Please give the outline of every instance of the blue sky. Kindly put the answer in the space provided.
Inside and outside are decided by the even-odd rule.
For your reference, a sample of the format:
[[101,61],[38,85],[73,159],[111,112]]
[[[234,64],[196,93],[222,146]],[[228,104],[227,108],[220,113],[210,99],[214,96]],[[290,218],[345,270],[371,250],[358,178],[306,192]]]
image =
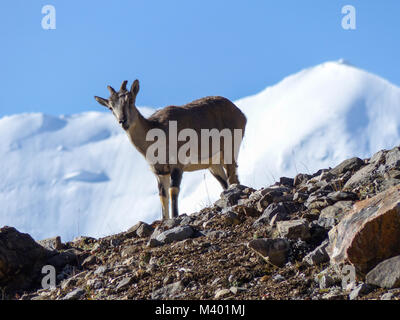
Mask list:
[[[400,86],[400,18],[400,0],[343,1],[295,0],[218,1],[214,0],[190,1],[185,0],[153,1],[120,0],[116,1],[38,0],[1,0],[0,5],[0,116],[24,112],[42,112],[50,114],[70,114],[91,110],[104,111],[93,98],[94,94],[108,98],[107,84],[118,89],[124,79],[131,81],[137,78],[141,81],[141,89],[136,104],[157,107],[174,104],[179,105],[207,95],[222,95],[233,100],[256,93],[298,70],[330,60],[346,59],[354,65],[384,77],[395,84]],[[348,3],[356,8],[357,30],[344,30],[341,26],[342,15],[341,8]],[[41,24],[43,6],[49,4],[56,8],[56,30],[43,30]]]

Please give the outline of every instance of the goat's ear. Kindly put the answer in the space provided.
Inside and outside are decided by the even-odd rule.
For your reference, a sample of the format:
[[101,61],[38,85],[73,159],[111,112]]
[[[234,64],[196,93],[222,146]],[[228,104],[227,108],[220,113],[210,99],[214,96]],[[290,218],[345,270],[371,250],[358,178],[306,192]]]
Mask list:
[[131,87],[130,91],[133,96],[136,96],[138,94],[139,90],[139,81],[136,79],[133,83]]
[[102,98],[97,96],[94,97],[97,102],[102,105],[108,108],[109,108],[108,101],[108,100]]

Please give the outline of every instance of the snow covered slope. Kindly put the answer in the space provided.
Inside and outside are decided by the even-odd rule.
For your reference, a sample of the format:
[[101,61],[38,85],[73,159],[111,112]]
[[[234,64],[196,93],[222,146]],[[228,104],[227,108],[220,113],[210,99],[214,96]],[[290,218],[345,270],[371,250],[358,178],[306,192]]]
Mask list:
[[[55,117],[41,114],[21,114],[0,118],[0,225],[10,225],[39,239],[60,234],[65,241],[79,235],[87,235],[97,237],[125,230],[140,220],[150,222],[160,217],[161,211],[155,179],[142,156],[133,147],[110,113],[90,112],[76,115]],[[239,159],[239,176],[242,183],[256,188],[271,184],[281,176],[293,176],[298,172],[311,173],[323,167],[334,166],[344,159],[354,156],[367,157],[377,150],[400,144],[400,89],[381,78],[341,62],[328,62],[312,68],[306,69],[257,94],[234,102],[241,108],[248,118],[247,128]],[[220,186],[206,170],[184,174],[180,198],[180,213],[191,213],[216,200],[221,192]],[[146,116],[153,111],[148,108],[140,108]]]

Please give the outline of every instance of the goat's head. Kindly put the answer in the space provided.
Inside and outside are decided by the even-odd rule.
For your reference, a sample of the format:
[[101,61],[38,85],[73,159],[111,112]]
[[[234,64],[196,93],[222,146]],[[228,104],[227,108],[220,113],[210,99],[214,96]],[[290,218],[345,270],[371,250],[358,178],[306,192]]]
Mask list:
[[126,87],[128,81],[124,80],[118,93],[110,86],[106,86],[110,92],[110,96],[108,100],[97,96],[95,96],[96,101],[102,105],[110,109],[124,130],[128,130],[132,123],[134,122],[137,115],[137,110],[135,104],[136,97],[139,91],[139,81],[137,80],[134,81],[129,91],[126,88]]

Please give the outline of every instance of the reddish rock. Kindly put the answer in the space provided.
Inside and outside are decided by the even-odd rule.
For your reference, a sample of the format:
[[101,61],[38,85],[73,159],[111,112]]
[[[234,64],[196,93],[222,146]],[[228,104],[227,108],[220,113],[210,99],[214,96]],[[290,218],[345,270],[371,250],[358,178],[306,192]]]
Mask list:
[[372,198],[362,201],[356,203],[351,211],[342,219],[340,223],[329,232],[329,245],[327,249],[332,264],[344,264],[349,263],[355,266],[358,275],[363,276],[382,261],[400,254],[400,186],[395,186],[379,194]]

